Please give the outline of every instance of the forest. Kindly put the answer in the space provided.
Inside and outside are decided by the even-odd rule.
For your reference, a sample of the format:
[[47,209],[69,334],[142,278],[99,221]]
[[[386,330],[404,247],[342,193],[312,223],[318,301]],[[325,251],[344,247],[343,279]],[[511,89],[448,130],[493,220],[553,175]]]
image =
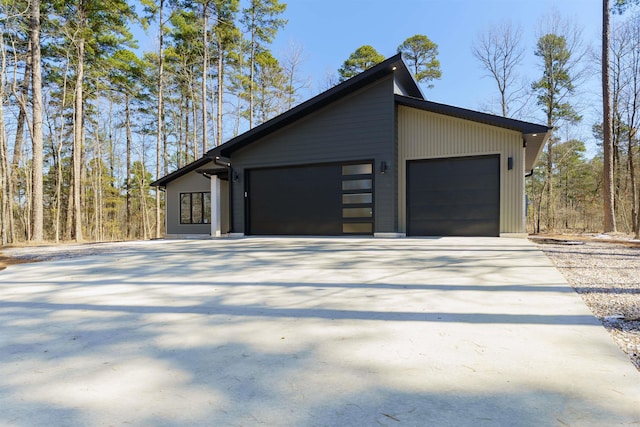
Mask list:
[[[22,242],[100,241],[159,238],[163,235],[163,193],[150,183],[202,156],[207,150],[282,113],[303,101],[300,94],[312,84],[300,71],[303,49],[295,44],[278,58],[270,49],[279,31],[287,25],[286,4],[276,0],[138,0],[0,0],[0,245]],[[527,184],[529,232],[544,233],[620,232],[639,236],[640,191],[638,184],[640,101],[640,15],[635,1],[603,0],[603,48],[600,54],[584,49],[579,30],[561,20],[550,20],[533,51],[524,50],[521,29],[506,23],[491,26],[468,48],[495,84],[496,102],[488,112],[522,120],[526,107],[541,112],[554,132]],[[589,62],[603,65],[603,121],[589,124],[600,144],[598,154],[588,159],[584,141],[569,137],[571,128],[583,120],[571,100],[578,89]],[[424,35],[413,35],[397,46],[417,81],[425,88],[436,84],[441,75],[437,44]],[[358,47],[327,82],[314,82],[324,90],[384,60],[372,45]],[[515,77],[525,58],[532,56],[539,65],[539,78],[524,83]],[[138,27],[154,38],[154,51],[141,51],[133,29]]]

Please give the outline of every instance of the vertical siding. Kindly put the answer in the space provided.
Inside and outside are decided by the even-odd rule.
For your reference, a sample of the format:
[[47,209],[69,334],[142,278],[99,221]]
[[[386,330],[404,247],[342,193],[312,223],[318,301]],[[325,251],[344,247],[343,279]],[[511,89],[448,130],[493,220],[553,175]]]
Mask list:
[[391,171],[385,174],[379,174],[380,161],[384,161],[391,165],[394,161],[394,143],[395,139],[394,124],[393,76],[389,76],[338,101],[286,127],[267,136],[232,154],[233,167],[243,181],[233,185],[233,214],[234,232],[243,233],[245,224],[245,171],[252,168],[273,167],[355,161],[374,161],[375,185],[375,232],[394,232],[397,221],[397,213],[394,197],[397,186],[396,175]]
[[[398,232],[406,232],[406,161],[410,160],[495,154],[500,154],[500,233],[521,233],[525,231],[524,224],[524,157],[525,151],[522,145],[522,135],[518,132],[490,126],[399,105],[398,110],[398,211]],[[513,169],[509,171],[507,165],[508,157],[513,157]]]

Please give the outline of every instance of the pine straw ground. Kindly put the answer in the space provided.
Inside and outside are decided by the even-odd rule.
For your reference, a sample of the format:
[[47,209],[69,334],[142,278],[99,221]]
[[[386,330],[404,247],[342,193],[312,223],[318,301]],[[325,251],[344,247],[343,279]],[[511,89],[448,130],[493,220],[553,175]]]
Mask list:
[[540,249],[545,253],[573,287],[593,313],[603,324],[621,350],[628,355],[635,367],[640,371],[640,242],[623,239],[609,238],[605,236],[532,236],[531,240],[539,244]]

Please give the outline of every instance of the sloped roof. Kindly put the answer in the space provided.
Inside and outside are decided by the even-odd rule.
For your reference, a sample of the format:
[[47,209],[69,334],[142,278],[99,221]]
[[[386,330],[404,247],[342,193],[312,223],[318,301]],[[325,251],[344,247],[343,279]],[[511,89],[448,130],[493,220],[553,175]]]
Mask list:
[[165,187],[167,183],[168,183],[192,171],[202,167],[211,162],[212,162],[212,159],[207,157],[202,157],[171,173],[151,183],[150,185],[156,187]]
[[258,126],[208,151],[205,156],[155,181],[150,185],[164,187],[167,183],[210,162],[220,158],[228,158],[233,152],[314,112],[393,73],[396,81],[406,95],[395,95],[395,103],[406,106],[522,132],[524,140],[527,145],[526,160],[526,169],[530,170],[536,162],[549,135],[550,129],[544,126],[438,103],[426,101],[418,85],[406,65],[401,54],[397,54],[357,75],[310,99]]
[[384,61],[287,111],[264,123],[242,134],[211,150],[207,154],[210,158],[223,157],[228,157],[235,151],[255,141],[260,138],[284,127],[374,82],[394,72],[398,83],[407,94],[418,99],[423,99],[422,92],[402,59],[401,54],[397,54]]
[[422,110],[494,126],[521,132],[527,148],[525,158],[525,170],[529,171],[532,170],[542,151],[544,145],[550,136],[550,132],[552,128],[542,125],[471,110],[411,97],[395,95],[395,101],[397,104]]

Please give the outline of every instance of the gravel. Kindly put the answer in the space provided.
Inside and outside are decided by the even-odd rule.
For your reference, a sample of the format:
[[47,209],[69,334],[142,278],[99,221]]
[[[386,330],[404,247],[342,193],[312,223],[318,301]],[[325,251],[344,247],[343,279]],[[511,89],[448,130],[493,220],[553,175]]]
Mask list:
[[628,355],[635,367],[640,371],[640,245],[603,243],[595,241],[538,241],[540,249],[547,255],[576,291],[594,314],[603,324],[621,350]]

